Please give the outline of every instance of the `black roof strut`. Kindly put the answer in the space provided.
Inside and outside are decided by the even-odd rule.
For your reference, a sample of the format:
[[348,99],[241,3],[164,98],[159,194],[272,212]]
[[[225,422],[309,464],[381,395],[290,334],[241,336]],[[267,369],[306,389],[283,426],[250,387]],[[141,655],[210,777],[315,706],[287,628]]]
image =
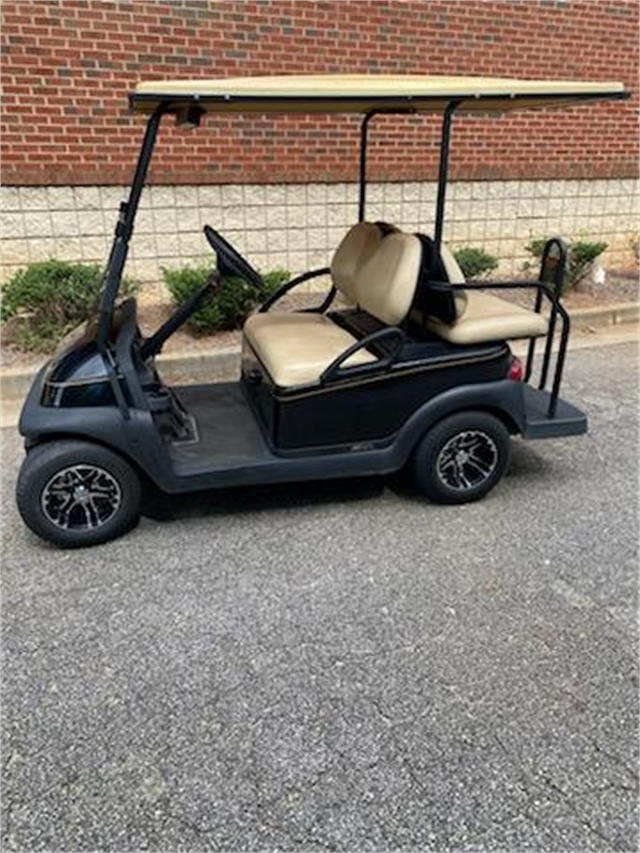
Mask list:
[[160,123],[165,107],[161,106],[149,117],[128,200],[121,203],[113,241],[104,276],[104,287],[99,310],[98,344],[100,351],[104,353],[107,348],[112,313],[120,285],[128,251],[129,242],[132,234],[135,217],[148,170]]
[[[448,165],[452,120],[454,112],[461,102],[460,100],[451,100],[444,111],[442,125],[435,222],[434,240],[439,254],[443,234],[445,201],[448,172]],[[416,109],[388,110],[381,109],[367,112],[362,120],[360,132],[359,177],[359,192],[358,221],[362,222],[365,218],[366,202],[366,171],[367,161],[368,127],[370,120],[375,116],[381,114],[416,114]]]

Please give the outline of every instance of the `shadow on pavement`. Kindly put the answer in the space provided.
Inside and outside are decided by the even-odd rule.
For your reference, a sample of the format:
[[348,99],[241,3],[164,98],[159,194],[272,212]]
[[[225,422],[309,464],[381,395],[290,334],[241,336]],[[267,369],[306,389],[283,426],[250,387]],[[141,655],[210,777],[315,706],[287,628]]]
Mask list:
[[382,494],[387,480],[381,476],[346,480],[314,481],[303,483],[237,487],[232,489],[202,491],[172,496],[157,492],[149,494],[143,507],[143,515],[158,521],[176,520],[201,516],[267,511],[366,500],[378,497]]
[[[189,518],[250,512],[265,512],[281,509],[317,506],[338,503],[364,501],[380,498],[387,487],[397,498],[428,505],[428,501],[415,487],[407,470],[403,470],[392,475],[323,481],[229,488],[222,490],[208,490],[171,496],[153,490],[149,493],[143,506],[143,515],[157,521],[168,521]],[[539,455],[531,446],[520,442],[514,442],[511,463],[507,477],[526,479],[529,486],[532,478],[536,480],[552,475],[555,464]]]

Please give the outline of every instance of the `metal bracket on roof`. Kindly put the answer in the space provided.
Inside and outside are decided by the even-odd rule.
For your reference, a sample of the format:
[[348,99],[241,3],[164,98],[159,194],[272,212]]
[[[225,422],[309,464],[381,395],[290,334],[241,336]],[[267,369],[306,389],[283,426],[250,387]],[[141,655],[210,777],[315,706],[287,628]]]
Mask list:
[[193,129],[199,127],[202,115],[204,114],[204,110],[200,107],[195,105],[188,105],[177,110],[175,121],[176,125],[188,129]]

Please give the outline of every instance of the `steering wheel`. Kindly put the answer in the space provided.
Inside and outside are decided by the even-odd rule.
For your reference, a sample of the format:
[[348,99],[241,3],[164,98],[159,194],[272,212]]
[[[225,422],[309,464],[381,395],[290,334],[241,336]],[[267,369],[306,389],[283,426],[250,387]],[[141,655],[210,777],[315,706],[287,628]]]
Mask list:
[[262,277],[248,261],[218,232],[209,225],[205,225],[203,230],[207,240],[217,256],[217,267],[220,274],[230,273],[243,278],[259,290],[264,291],[265,286]]

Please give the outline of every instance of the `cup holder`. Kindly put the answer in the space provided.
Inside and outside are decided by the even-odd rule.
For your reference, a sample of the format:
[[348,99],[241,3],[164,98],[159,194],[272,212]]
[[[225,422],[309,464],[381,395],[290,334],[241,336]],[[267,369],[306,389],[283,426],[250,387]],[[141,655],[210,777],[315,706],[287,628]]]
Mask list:
[[171,411],[173,407],[172,396],[168,388],[157,387],[145,390],[145,395],[149,409],[153,414],[166,413]]

